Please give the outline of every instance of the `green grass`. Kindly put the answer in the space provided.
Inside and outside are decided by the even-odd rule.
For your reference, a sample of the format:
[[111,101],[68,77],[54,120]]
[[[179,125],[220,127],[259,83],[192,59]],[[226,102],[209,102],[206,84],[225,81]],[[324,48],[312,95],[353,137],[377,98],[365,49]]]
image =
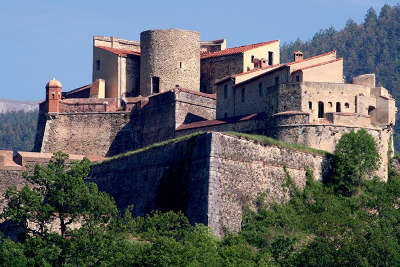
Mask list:
[[243,137],[248,139],[257,141],[266,145],[272,145],[277,146],[283,148],[299,151],[310,153],[323,156],[326,156],[330,154],[329,152],[322,150],[316,149],[298,144],[294,143],[288,143],[277,140],[263,135],[251,134],[242,133],[238,132],[224,132],[227,134],[232,136]]
[[184,140],[188,140],[204,133],[204,132],[199,131],[201,132],[197,132],[183,136],[172,139],[170,139],[157,143],[152,144],[136,150],[125,152],[106,159],[105,160],[92,163],[92,165],[98,165],[103,163],[106,162],[118,159],[129,156],[146,151],[155,148],[163,146],[169,144],[179,142]]
[[[249,134],[237,132],[221,132],[224,134],[231,135],[229,136],[243,137],[250,140],[254,140],[267,145],[272,145],[288,149],[305,152],[317,155],[325,156],[330,154],[328,152],[297,144],[293,143],[286,143],[263,135]],[[189,139],[205,133],[205,132],[200,131],[191,134],[164,141],[157,143],[152,144],[142,148],[124,153],[119,154],[115,156],[105,159],[105,160],[92,163],[92,165],[98,165],[110,161],[133,155],[139,153],[155,148]]]

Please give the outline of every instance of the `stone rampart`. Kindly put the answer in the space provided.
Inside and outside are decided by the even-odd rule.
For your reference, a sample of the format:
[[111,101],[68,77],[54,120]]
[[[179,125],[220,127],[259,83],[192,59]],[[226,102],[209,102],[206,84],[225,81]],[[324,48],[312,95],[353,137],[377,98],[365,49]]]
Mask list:
[[312,170],[316,178],[320,181],[329,168],[329,164],[323,156],[270,145],[265,145],[252,141],[220,133],[206,133],[182,138],[181,139],[135,152],[96,164],[92,168],[89,181],[93,181],[97,183],[100,190],[110,193],[114,197],[119,208],[122,209],[134,204],[133,216],[143,215],[155,209],[166,210],[183,210],[192,223],[203,223],[210,226],[214,233],[219,236],[223,235],[222,229],[225,227],[236,232],[240,229],[243,210],[247,207],[254,208],[256,199],[262,193],[268,191],[268,201],[283,201],[289,197],[282,185],[286,180],[285,165],[288,172],[296,184],[301,187],[305,185],[305,168]]
[[176,101],[176,128],[185,123],[185,124],[194,122],[199,121],[210,120],[214,120],[216,117],[216,96],[214,95],[197,92],[181,88],[175,89]]
[[[81,154],[86,154],[100,156],[112,155],[132,149],[131,144],[132,140],[130,128],[126,127],[130,122],[130,113],[126,112],[103,112],[81,113],[55,113],[45,114],[46,117],[44,123],[41,119],[40,129],[44,129],[43,133],[37,132],[36,148],[38,152],[55,152],[60,150],[66,153]],[[120,146],[113,145],[117,140]]]
[[323,124],[298,124],[296,125],[282,125],[269,128],[267,134],[276,139],[289,143],[295,143],[306,146],[327,151],[332,153],[334,150],[342,135],[349,132],[364,129],[374,138],[377,145],[378,151],[381,157],[381,162],[380,167],[376,174],[382,180],[386,181],[388,177],[387,163],[388,163],[387,154],[389,147],[389,143],[392,143],[391,135],[392,133],[390,129],[372,128],[366,128],[346,126]]

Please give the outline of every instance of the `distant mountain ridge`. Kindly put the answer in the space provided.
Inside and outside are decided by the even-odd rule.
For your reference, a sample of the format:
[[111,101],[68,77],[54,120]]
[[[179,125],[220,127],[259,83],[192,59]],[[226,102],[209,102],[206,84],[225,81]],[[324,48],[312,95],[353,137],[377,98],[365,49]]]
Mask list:
[[29,101],[22,101],[6,99],[0,99],[0,113],[5,113],[15,111],[23,111],[28,112],[38,110],[39,104],[39,102]]

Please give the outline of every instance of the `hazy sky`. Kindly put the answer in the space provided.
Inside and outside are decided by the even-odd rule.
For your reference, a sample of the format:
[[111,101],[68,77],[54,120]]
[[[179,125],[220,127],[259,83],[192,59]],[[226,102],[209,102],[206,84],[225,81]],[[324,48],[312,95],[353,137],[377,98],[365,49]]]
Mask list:
[[1,50],[0,79],[0,98],[23,100],[40,100],[44,98],[44,87],[48,80],[54,77],[63,83],[63,90],[70,90],[91,83],[92,55],[92,35],[118,36],[125,39],[138,40],[142,30],[164,28],[179,28],[200,31],[202,40],[227,39],[228,47],[276,39],[280,39],[282,43],[293,41],[298,38],[305,40],[310,39],[315,32],[333,26],[337,29],[343,28],[349,18],[359,23],[363,20],[368,8],[373,7],[379,13],[381,7],[386,3],[392,5],[398,4],[400,0],[395,1],[351,0],[321,0],[275,1],[269,0],[228,1],[224,0],[180,1],[176,0],[162,1],[146,1],[60,0],[14,0],[2,1],[0,8],[0,46]]

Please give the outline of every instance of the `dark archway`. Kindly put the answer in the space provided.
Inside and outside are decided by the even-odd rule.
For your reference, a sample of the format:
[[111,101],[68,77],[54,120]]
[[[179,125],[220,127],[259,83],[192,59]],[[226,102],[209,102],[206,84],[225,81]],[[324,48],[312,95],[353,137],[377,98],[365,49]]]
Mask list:
[[318,118],[323,118],[324,116],[324,103],[320,101],[318,103]]
[[337,102],[336,105],[336,112],[341,112],[341,106],[340,102]]

